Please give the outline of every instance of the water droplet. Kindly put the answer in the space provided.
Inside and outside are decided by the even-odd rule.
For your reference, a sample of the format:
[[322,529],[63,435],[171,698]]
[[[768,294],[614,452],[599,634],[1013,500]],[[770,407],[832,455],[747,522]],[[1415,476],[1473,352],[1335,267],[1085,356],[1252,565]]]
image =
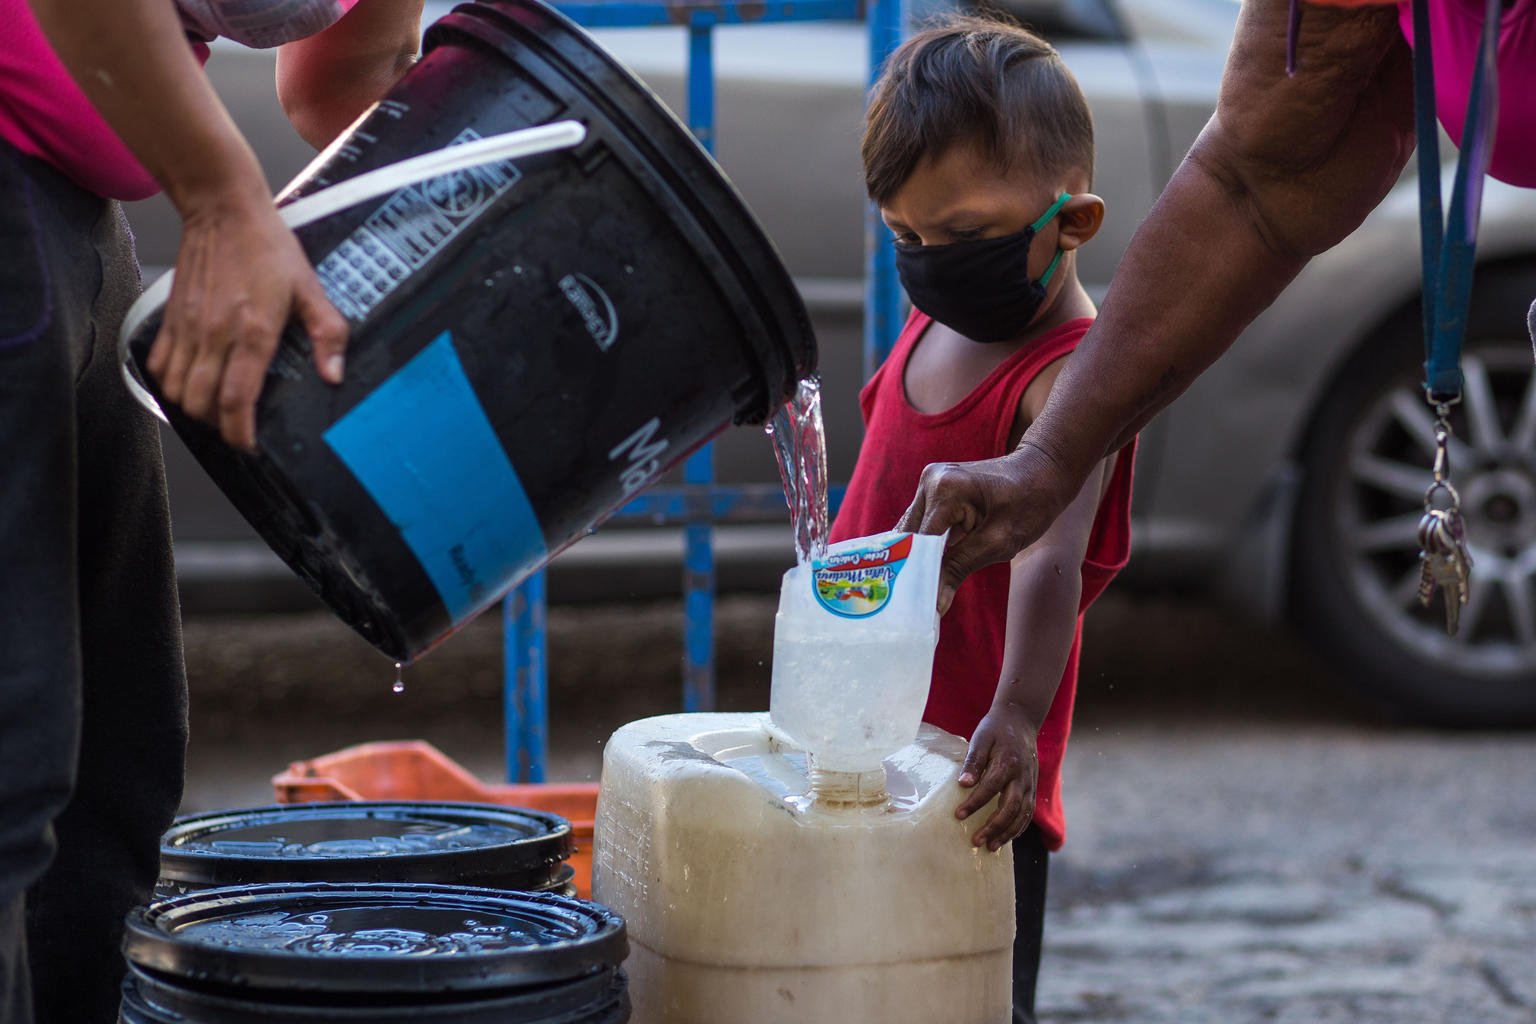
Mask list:
[[396,676],[391,690],[396,694],[403,693],[405,688],[403,681],[403,665],[400,661],[395,663]]

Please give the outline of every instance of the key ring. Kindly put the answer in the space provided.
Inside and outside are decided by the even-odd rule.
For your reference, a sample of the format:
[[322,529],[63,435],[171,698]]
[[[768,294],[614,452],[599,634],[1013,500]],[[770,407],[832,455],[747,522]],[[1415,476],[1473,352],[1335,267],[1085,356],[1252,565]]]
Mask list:
[[[1459,509],[1460,505],[1459,493],[1448,479],[1436,479],[1427,489],[1424,499],[1424,507],[1426,511]],[[1438,492],[1443,492],[1448,500],[1443,504],[1436,504],[1433,499]]]

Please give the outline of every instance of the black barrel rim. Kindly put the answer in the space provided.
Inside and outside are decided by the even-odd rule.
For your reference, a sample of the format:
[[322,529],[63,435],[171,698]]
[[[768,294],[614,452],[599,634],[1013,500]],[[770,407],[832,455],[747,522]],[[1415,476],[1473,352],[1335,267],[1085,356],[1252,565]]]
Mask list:
[[372,1024],[376,1022],[418,1022],[435,1019],[450,1020],[455,1024],[507,1024],[510,1019],[530,1019],[547,1024],[563,1023],[614,1024],[629,1019],[630,1009],[626,973],[620,968],[535,988],[428,995],[373,1000],[352,995],[324,1001],[302,996],[282,1001],[251,999],[251,994],[238,988],[192,987],[177,978],[161,975],[130,963],[123,987],[123,1020],[151,1024],[163,1022],[217,1021],[221,1024]]
[[[567,819],[547,811],[490,804],[447,802],[361,801],[274,805],[180,816],[161,839],[161,880],[204,887],[281,882],[399,882],[490,885],[509,889],[541,889],[555,883],[559,865],[574,853],[573,831]],[[360,835],[371,822],[400,826],[408,838],[369,849]],[[313,835],[330,831],[333,835],[305,844],[306,854],[258,837],[280,831]],[[479,843],[464,829],[484,829]],[[415,827],[443,829],[436,833],[408,831]]]
[[[600,904],[546,892],[507,892],[463,886],[311,883],[231,887],[208,890],[138,908],[127,917],[123,949],[129,962],[156,972],[208,984],[239,985],[250,991],[407,993],[483,990],[566,981],[621,965],[628,951],[624,919]],[[479,943],[468,932],[474,922],[505,921],[549,940],[517,944],[522,933],[501,944],[491,937]],[[428,931],[399,928],[399,914],[415,912],[417,925],[433,922],[427,950],[406,948]],[[459,931],[442,934],[442,922],[456,920]],[[373,922],[375,929],[352,927]],[[335,931],[338,920],[347,930]]]

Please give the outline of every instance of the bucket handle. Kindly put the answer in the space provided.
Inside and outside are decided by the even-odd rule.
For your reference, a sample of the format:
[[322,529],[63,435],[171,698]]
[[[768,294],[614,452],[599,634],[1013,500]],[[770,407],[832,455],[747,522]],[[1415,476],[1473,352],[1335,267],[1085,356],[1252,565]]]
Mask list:
[[[278,208],[279,217],[293,230],[352,206],[431,179],[484,164],[564,150],[580,144],[586,137],[586,127],[578,121],[567,120],[494,135],[422,154],[374,170],[317,191]],[[119,364],[125,384],[138,403],[164,422],[169,422],[160,406],[133,370],[128,345],[130,338],[148,316],[168,299],[175,270],[167,270],[143,292],[126,314],[118,339]]]

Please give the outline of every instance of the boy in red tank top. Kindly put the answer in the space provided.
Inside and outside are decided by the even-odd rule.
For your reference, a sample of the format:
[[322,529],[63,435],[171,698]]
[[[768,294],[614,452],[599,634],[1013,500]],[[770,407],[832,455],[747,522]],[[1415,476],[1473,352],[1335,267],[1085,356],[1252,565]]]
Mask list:
[[[860,394],[867,434],[832,534],[833,541],[886,531],[899,520],[926,464],[990,459],[1010,451],[1048,399],[1052,383],[1097,312],[1075,273],[1075,253],[1103,223],[1104,203],[1092,194],[1093,124],[1081,90],[1052,47],[1023,28],[969,17],[950,21],[912,37],[893,55],[874,90],[862,143],[867,188],[894,236],[898,271],[914,309],[892,353]],[[1059,780],[1075,692],[1082,613],[1127,559],[1133,444],[1102,463],[1046,535],[1011,561],[975,573],[961,586],[942,622],[925,720],[971,740],[959,782],[970,790],[955,811],[966,819],[997,796],[999,803],[975,831],[972,842],[993,852],[1013,843],[1017,922],[1014,956],[1014,1022],[1032,1022],[1044,909],[1047,854],[1065,839]]]

